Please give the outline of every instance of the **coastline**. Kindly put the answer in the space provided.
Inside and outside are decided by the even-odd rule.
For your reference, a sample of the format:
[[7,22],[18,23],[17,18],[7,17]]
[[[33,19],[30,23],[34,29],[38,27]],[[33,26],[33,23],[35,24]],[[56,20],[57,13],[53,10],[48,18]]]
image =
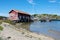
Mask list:
[[[15,37],[18,37],[15,39],[20,38],[19,40],[21,39],[21,36],[23,39],[22,40],[25,40],[26,39],[26,40],[30,40],[31,39],[31,40],[54,40],[54,38],[42,34],[37,34],[38,33],[30,32],[30,31],[28,31],[26,29],[20,28],[20,29],[15,28],[14,26],[7,23],[2,23],[1,26],[3,26],[4,27],[4,30],[1,33],[2,35],[6,37],[11,36],[12,38],[11,40],[13,39],[13,37],[15,38]],[[12,34],[16,34],[12,36]],[[20,35],[20,36],[17,36],[17,35]],[[10,32],[13,31],[12,33]],[[6,27],[4,25],[6,25]],[[14,33],[14,31],[16,32]],[[8,33],[8,35],[7,34]],[[8,27],[9,26],[9,27]],[[5,32],[5,33],[4,33]],[[4,34],[4,35],[3,35]],[[28,39],[27,39],[28,38]]]

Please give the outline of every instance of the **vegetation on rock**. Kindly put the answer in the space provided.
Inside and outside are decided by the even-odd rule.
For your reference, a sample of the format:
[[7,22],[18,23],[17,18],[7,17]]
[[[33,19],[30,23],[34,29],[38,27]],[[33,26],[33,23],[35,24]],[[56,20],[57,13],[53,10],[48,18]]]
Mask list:
[[3,27],[1,25],[0,28],[1,32],[3,29]]
[[38,17],[39,19],[44,18],[55,19],[60,20],[60,16],[56,14],[52,15],[54,14],[35,14],[31,16]]

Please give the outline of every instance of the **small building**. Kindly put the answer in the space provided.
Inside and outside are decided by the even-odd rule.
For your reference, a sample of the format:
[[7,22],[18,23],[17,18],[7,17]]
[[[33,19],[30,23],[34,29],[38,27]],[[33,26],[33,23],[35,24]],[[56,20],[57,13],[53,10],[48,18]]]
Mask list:
[[16,10],[11,10],[9,13],[9,19],[15,22],[28,22],[33,21],[31,19],[31,15],[25,12]]

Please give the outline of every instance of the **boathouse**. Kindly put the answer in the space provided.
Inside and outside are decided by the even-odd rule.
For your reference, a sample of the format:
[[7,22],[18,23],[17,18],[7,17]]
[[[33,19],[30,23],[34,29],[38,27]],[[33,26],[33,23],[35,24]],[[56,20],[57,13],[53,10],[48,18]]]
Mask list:
[[28,22],[33,21],[31,19],[31,15],[25,12],[16,10],[11,10],[9,13],[9,19],[15,22]]

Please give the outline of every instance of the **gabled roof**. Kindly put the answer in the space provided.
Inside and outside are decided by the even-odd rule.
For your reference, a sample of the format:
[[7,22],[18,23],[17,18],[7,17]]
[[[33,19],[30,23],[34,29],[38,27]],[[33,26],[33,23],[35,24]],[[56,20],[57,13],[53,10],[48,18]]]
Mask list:
[[14,11],[18,13],[29,15],[31,15],[27,13],[22,11],[16,10],[12,10],[8,13],[12,13],[10,12]]

